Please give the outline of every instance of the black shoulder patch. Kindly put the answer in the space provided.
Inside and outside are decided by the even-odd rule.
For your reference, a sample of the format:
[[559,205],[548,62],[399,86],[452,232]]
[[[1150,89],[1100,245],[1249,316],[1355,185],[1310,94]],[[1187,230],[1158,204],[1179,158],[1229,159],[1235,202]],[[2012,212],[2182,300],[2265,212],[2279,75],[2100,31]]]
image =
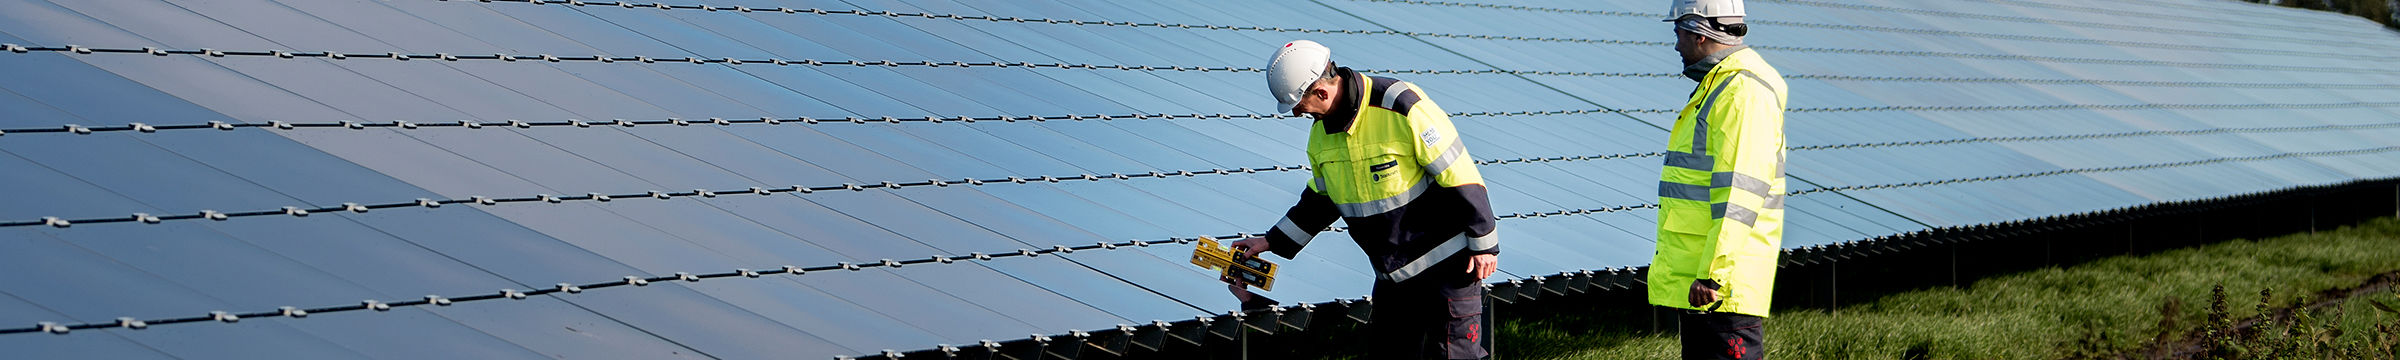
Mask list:
[[1421,100],[1422,96],[1408,86],[1407,82],[1392,78],[1382,77],[1369,77],[1371,90],[1366,94],[1363,102],[1372,106],[1389,110],[1406,115],[1414,103]]
[[1405,82],[1394,78],[1384,77],[1368,77],[1370,92],[1366,95],[1364,103],[1380,104],[1380,99],[1396,86]]
[[1406,115],[1416,102],[1420,101],[1423,98],[1413,89],[1402,88],[1400,93],[1391,97],[1391,102],[1385,107],[1401,114]]

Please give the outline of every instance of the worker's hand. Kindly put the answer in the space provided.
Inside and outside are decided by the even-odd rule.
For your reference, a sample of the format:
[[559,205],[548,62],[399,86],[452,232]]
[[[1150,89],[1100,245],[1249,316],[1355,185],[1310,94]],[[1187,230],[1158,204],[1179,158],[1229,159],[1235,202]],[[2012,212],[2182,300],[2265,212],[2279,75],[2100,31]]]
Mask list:
[[1252,257],[1258,257],[1259,254],[1267,251],[1270,243],[1263,237],[1249,237],[1235,242],[1229,245],[1238,251],[1244,252],[1245,256]]
[[1472,256],[1469,260],[1468,272],[1474,275],[1477,280],[1482,280],[1488,277],[1496,271],[1497,263],[1497,254],[1478,254]]
[[1237,283],[1228,285],[1228,289],[1237,300],[1243,303],[1249,303],[1256,296],[1249,291],[1245,285],[1238,283],[1240,280],[1236,280]]
[[1722,299],[1722,293],[1716,289],[1712,289],[1705,281],[1694,281],[1690,288],[1687,301],[1694,307],[1703,307],[1710,304],[1718,302]]

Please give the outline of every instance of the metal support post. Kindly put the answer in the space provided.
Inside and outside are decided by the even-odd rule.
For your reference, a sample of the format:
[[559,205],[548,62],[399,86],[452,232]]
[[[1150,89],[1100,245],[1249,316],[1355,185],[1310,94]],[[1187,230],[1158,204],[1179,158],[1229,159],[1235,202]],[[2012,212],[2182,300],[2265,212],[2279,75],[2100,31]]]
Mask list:
[[2139,233],[2136,227],[2139,226],[2133,223],[2129,223],[2126,227],[2126,254],[2132,254],[2136,253],[2137,241],[2139,237]]
[[1828,263],[1828,295],[1831,306],[1828,307],[1833,318],[1838,319],[1841,306],[1838,299],[1838,268],[1839,262]]
[[1488,355],[1485,359],[1495,360],[1499,359],[1497,348],[1497,341],[1495,327],[1497,327],[1495,299],[1491,296],[1490,292],[1486,291],[1486,297],[1482,304],[1481,324],[1477,330]]

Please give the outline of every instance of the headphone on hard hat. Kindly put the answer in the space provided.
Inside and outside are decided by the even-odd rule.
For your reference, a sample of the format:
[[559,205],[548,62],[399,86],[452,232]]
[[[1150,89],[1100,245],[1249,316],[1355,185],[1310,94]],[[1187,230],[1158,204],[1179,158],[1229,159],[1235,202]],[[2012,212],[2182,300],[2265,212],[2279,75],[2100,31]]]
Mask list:
[[1736,36],[1746,36],[1747,28],[1747,23],[1724,24],[1719,22],[1716,18],[1706,18],[1712,29]]

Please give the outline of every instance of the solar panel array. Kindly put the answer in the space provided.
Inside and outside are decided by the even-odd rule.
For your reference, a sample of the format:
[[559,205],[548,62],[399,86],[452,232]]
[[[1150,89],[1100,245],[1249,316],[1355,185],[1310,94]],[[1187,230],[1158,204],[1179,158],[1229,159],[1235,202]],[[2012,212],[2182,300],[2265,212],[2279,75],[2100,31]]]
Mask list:
[[[831,357],[1189,319],[1238,307],[1213,275],[1185,263],[1189,238],[1263,232],[1303,188],[1307,119],[1265,113],[1260,67],[1274,45],[1300,38],[1329,44],[1341,65],[1416,82],[1453,117],[1488,179],[1507,250],[1494,281],[1647,264],[1662,140],[1694,83],[1681,77],[1659,1],[1362,1],[1042,2],[738,0],[45,1],[0,0],[0,185],[0,294],[0,347],[26,357],[599,357],[698,358]],[[1785,246],[1799,248],[1925,230],[2390,177],[2400,174],[2400,72],[2383,65],[2400,52],[2400,38],[2364,19],[2226,1],[1894,0],[1751,0],[1751,45],[1789,78],[1792,195]],[[1364,296],[1372,279],[1356,246],[1332,234],[1284,265],[1273,297],[1292,304]]]

